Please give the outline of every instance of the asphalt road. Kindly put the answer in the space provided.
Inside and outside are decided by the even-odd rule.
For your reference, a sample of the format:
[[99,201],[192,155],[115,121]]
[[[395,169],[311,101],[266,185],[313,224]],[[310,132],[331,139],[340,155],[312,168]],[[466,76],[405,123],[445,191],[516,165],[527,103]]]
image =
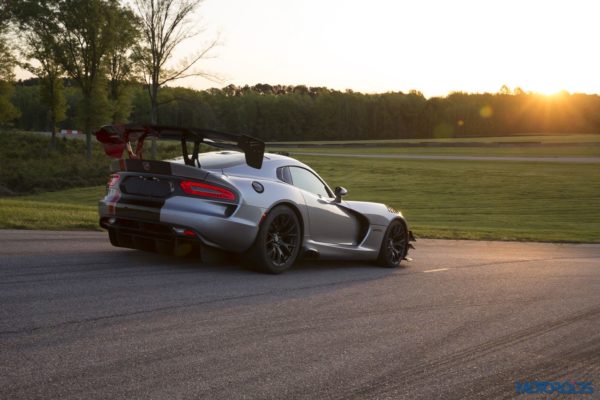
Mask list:
[[575,163],[579,164],[600,163],[600,157],[566,157],[562,156],[552,157],[527,157],[509,156],[478,156],[456,155],[428,155],[406,154],[364,154],[342,153],[305,152],[298,152],[294,151],[292,155],[339,157],[366,158],[402,159],[413,160],[448,160],[471,161],[500,161],[523,162],[539,162],[562,163]]
[[515,381],[591,380],[595,394],[574,397],[578,399],[600,398],[600,245],[537,244],[531,243],[420,240],[413,254],[414,261],[399,269],[383,269],[363,263],[304,262],[284,275],[270,276],[249,272],[233,262],[207,265],[188,259],[178,259],[110,247],[104,233],[92,232],[0,231],[0,399],[236,399],[240,398],[309,399],[442,399],[541,398],[515,394]]

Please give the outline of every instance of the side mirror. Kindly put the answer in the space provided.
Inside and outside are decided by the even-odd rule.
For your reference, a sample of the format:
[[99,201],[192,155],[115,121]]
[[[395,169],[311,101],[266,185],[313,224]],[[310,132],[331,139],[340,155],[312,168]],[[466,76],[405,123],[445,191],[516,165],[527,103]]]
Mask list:
[[345,196],[349,192],[344,188],[339,186],[335,188],[334,192],[335,196],[335,200],[333,200],[337,203],[340,203],[341,201],[341,197]]

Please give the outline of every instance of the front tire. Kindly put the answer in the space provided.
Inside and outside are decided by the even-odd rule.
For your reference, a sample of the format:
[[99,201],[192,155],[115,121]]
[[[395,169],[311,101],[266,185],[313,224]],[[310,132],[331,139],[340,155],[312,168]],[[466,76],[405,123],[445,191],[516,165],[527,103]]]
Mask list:
[[250,251],[250,262],[253,267],[259,271],[274,274],[282,273],[292,267],[298,256],[301,245],[301,232],[299,219],[295,212],[289,207],[284,205],[274,207],[262,222],[256,239]]
[[382,241],[381,247],[377,262],[379,265],[390,268],[394,268],[399,266],[401,262],[407,254],[409,237],[407,228],[404,222],[400,220],[393,220],[388,227]]

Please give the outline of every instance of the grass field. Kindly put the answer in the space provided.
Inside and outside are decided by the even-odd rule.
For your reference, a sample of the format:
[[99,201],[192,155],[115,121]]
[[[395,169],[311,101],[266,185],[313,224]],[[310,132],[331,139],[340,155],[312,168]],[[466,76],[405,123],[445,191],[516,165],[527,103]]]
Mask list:
[[[551,135],[543,136],[537,135],[481,138],[429,139],[411,139],[333,142],[335,141],[297,142],[287,142],[269,143],[267,147],[269,151],[283,151],[291,153],[328,153],[353,154],[403,154],[438,155],[493,156],[520,157],[600,157],[600,135],[590,134],[579,134],[577,135]],[[454,147],[460,143],[479,144],[481,146],[467,147]],[[310,145],[315,147],[294,147],[295,144]],[[398,147],[403,144],[410,145],[412,147]],[[535,146],[530,143],[539,143],[543,145]],[[526,143],[519,146],[518,143]],[[345,148],[344,145],[352,145]]]
[[298,141],[276,142],[269,142],[269,144],[291,145],[296,144],[308,144],[321,145],[346,143],[378,145],[384,145],[389,143],[398,144],[407,143],[411,144],[418,143],[482,143],[505,143],[536,142],[552,144],[575,143],[600,143],[600,134],[559,134],[537,135],[525,134],[523,135],[488,137],[439,138],[429,139],[393,139],[371,140],[354,140],[332,141]]
[[44,229],[61,230],[98,229],[97,201],[104,195],[105,186],[95,186],[97,187],[77,188],[54,192],[48,192],[30,196],[10,197],[0,198],[0,228],[7,229]]
[[[277,147],[270,143],[267,147],[269,151],[284,151],[293,155],[297,153],[330,153],[353,154],[389,154],[483,156],[518,157],[600,157],[600,135],[582,135],[519,136],[484,138],[434,139],[365,140],[361,141],[333,142],[300,142],[278,143]],[[310,145],[310,147],[294,147],[294,144]],[[403,144],[411,147],[398,147]],[[468,143],[473,146],[464,146]]]
[[425,161],[378,159],[355,159],[349,158],[330,160],[323,157],[301,156],[301,160],[311,165],[333,186],[345,186],[349,191],[349,199],[378,201],[383,202],[403,211],[417,234],[424,237],[517,240],[600,242],[600,175],[598,165],[537,163],[461,161]]
[[392,154],[445,155],[484,156],[527,157],[600,157],[600,144],[592,145],[573,145],[539,146],[525,147],[525,146],[495,147],[427,147],[425,146],[413,147],[329,147],[325,146],[316,148],[311,147],[307,148],[294,148],[290,147],[280,148],[268,148],[269,151],[279,152],[284,151],[293,155],[296,153],[325,153],[348,154]]
[[[600,242],[600,173],[597,165],[476,161],[425,161],[382,159],[329,159],[322,157],[302,156],[298,158],[313,167],[333,186],[344,186],[350,191],[347,199],[383,202],[402,211],[418,237],[445,238],[582,242]],[[0,228],[57,229],[97,229],[96,203],[105,191],[103,186],[88,188],[76,189],[25,197],[0,199]]]

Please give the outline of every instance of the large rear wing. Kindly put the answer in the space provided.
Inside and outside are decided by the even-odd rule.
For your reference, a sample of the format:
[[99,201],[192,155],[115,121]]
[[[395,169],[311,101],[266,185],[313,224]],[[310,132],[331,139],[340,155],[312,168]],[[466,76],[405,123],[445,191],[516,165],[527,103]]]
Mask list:
[[[171,140],[177,140],[181,142],[183,159],[186,165],[199,166],[198,155],[201,143],[220,148],[242,150],[245,155],[246,163],[253,168],[261,169],[266,145],[261,140],[246,135],[220,132],[207,129],[151,125],[108,125],[102,127],[96,134],[97,140],[103,144],[105,152],[108,156],[115,158],[121,158],[126,148],[130,159],[142,159],[142,152],[145,139],[149,137]],[[193,144],[191,155],[188,150],[188,143]],[[135,150],[131,145],[135,141]]]

